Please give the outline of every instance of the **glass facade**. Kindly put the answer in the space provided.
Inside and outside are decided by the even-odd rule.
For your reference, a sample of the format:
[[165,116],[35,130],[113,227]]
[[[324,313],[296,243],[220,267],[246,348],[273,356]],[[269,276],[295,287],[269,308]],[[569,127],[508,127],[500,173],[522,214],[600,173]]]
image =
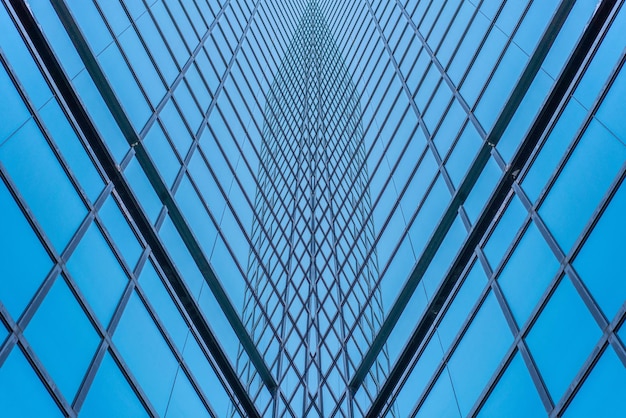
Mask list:
[[626,133],[623,98],[626,94],[626,7],[619,0],[363,0],[0,0],[0,416],[328,417],[625,416],[626,371],[626,270],[621,261],[626,251]]

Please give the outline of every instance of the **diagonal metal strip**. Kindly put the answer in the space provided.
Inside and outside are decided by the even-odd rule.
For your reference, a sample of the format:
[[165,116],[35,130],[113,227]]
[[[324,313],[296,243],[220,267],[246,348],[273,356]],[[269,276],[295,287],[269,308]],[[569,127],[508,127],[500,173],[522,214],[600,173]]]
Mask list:
[[[65,102],[72,112],[89,143],[120,196],[164,271],[168,280],[187,310],[194,324],[200,333],[231,387],[250,416],[259,416],[258,412],[249,398],[227,357],[173,263],[150,222],[123,176],[83,105],[33,16],[27,4],[20,0],[9,0],[18,18],[31,40]],[[273,391],[276,385],[273,378],[245,329],[235,310],[192,234],[180,211],[145,150],[140,146],[135,146],[137,157],[160,198],[168,209],[173,220],[204,276],[251,359],[269,390]],[[65,4],[61,1],[52,1],[72,40],[115,118],[125,135],[128,142],[132,144],[138,142],[138,136],[121,107],[88,46]]]
[[[436,318],[439,311],[447,299],[459,278],[464,267],[470,259],[475,249],[509,192],[520,170],[524,167],[561,102],[565,97],[579,69],[592,48],[596,39],[605,26],[608,19],[616,5],[616,0],[606,0],[599,4],[591,20],[569,58],[526,136],[489,199],[484,209],[431,301],[427,311],[413,332],[366,416],[371,417],[378,416],[401,379],[420,345]],[[511,96],[486,142],[497,143],[513,115],[539,68],[573,5],[572,1],[565,1],[560,6],[538,44],[538,48],[533,55]],[[369,369],[362,370],[364,359],[350,385],[352,391],[357,391]],[[483,152],[480,153],[454,199],[453,204],[472,175]],[[415,279],[417,273],[416,285],[425,270],[424,266],[420,269],[421,258],[409,279]],[[471,185],[472,187],[481,171],[481,166]],[[391,330],[386,330],[385,341]],[[375,341],[370,351],[379,343]],[[435,234],[440,231],[442,220]],[[489,156],[488,151],[485,157],[485,163]],[[383,327],[389,326],[387,319]],[[405,295],[406,285],[401,294]],[[369,351],[365,359],[370,356]]]

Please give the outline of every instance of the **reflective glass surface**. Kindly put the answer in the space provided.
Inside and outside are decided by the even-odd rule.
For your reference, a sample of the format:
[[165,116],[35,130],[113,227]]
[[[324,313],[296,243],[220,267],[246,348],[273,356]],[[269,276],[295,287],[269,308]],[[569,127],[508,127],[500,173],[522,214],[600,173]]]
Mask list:
[[625,227],[626,129],[623,116],[626,5],[610,0],[391,0],[0,0],[0,399],[2,415],[278,417],[586,416],[598,398],[598,414],[620,415],[619,393],[626,355],[623,263]]

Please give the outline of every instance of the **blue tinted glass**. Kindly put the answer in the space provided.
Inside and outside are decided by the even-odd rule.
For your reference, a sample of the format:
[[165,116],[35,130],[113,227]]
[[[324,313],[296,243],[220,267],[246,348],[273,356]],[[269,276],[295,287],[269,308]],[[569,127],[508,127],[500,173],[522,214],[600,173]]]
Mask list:
[[484,248],[484,252],[494,270],[498,266],[508,247],[510,246],[515,235],[521,226],[523,221],[528,214],[524,207],[517,197],[514,196],[503,214],[494,230],[491,234]]
[[521,356],[517,353],[500,379],[485,403],[479,412],[478,417],[499,417],[516,418],[539,417],[547,414],[536,390],[532,380]]
[[556,168],[559,161],[573,139],[576,132],[582,123],[586,113],[583,107],[575,100],[570,100],[542,147],[539,153],[525,177],[522,184],[531,201],[535,201],[551,176]]
[[0,88],[2,92],[2,100],[0,100],[0,145],[27,120],[31,116],[21,97],[15,87],[5,70],[3,66],[0,66]]
[[491,292],[487,297],[466,332],[448,363],[450,374],[461,413],[465,417],[469,412],[483,388],[495,371],[505,353],[513,341],[512,335],[496,299]]
[[46,37],[50,43],[56,55],[60,58],[59,61],[70,78],[75,77],[78,72],[85,67],[78,53],[74,47],[68,34],[49,1],[36,1],[29,4],[39,24],[44,30]]
[[557,271],[559,264],[535,225],[531,223],[512,254],[498,279],[500,285],[515,318],[520,326],[526,322],[526,320]]
[[622,144],[626,143],[626,121],[619,109],[622,109],[623,99],[626,94],[626,72],[623,68],[614,81],[597,112],[596,116],[607,128],[614,135],[622,142]]
[[455,396],[454,389],[451,383],[447,368],[445,368],[422,405],[415,417],[424,418],[438,417],[441,418],[453,418],[462,416]]
[[72,400],[85,374],[100,341],[99,337],[82,309],[65,283],[62,277],[58,277],[44,300],[25,330],[26,337],[42,362],[44,366],[68,400]]
[[163,206],[151,183],[136,158],[133,158],[126,168],[124,173],[145,212],[152,221],[155,221]]
[[153,266],[149,261],[144,267],[140,276],[140,284],[150,303],[156,311],[156,314],[164,325],[170,336],[179,349],[183,348],[189,329],[182,317],[178,309]]
[[477,302],[480,294],[487,284],[485,273],[480,265],[477,261],[468,274],[450,306],[442,319],[438,328],[438,332],[441,343],[444,350],[448,349],[454,338],[460,330],[461,325],[468,318],[472,308]]
[[80,412],[81,417],[107,418],[114,417],[148,417],[147,413],[126,379],[109,353],[107,353],[103,359]]
[[17,320],[52,266],[50,259],[41,243],[26,220],[2,181],[0,181],[0,205],[2,216],[0,216],[0,252],[3,260],[11,260],[11,262],[0,262],[0,299],[15,321]]
[[82,144],[56,100],[48,102],[39,112],[45,124],[47,129],[55,143],[59,148],[63,157],[70,167],[82,187],[91,201],[95,201],[103,188],[103,181],[89,155]]
[[107,230],[111,236],[115,244],[121,252],[130,268],[134,269],[136,263],[143,250],[138,241],[136,236],[129,226],[128,222],[122,213],[120,208],[115,201],[113,196],[109,196],[99,211],[99,214],[104,223]]
[[[410,374],[401,391],[396,399],[396,405],[401,416],[409,416],[410,411],[413,409],[417,398],[425,388],[427,383],[439,364],[443,356],[442,346],[435,335],[428,343]],[[447,372],[445,370],[446,379],[449,379]]]
[[54,401],[43,385],[38,376],[33,370],[19,348],[16,345],[0,369],[0,410],[5,417],[63,417]]
[[104,48],[112,42],[112,38],[99,13],[95,6],[93,0],[67,0],[67,3],[73,14],[92,50],[97,56]]
[[574,266],[594,298],[598,303],[610,322],[623,305],[626,292],[626,266],[623,261],[624,254],[623,245],[626,234],[626,220],[623,215],[626,211],[626,185],[622,184],[593,230],[574,261]]
[[[110,320],[128,280],[123,270],[105,239],[96,225],[92,224],[83,237],[67,263],[67,268],[100,321],[106,326]],[[94,254],[99,255],[94,258]]]
[[162,177],[168,186],[172,185],[181,165],[174,152],[171,145],[166,138],[159,123],[155,123],[151,128],[145,137],[143,143],[146,148],[149,152],[156,166],[159,170]]
[[[135,292],[128,303],[113,337],[114,341],[130,370],[150,400],[157,413],[163,415],[167,407],[168,400],[176,374],[178,365],[176,360],[148,312]],[[159,373],[154,373],[154,368],[158,363]],[[151,347],[147,351],[146,347]]]
[[605,84],[609,75],[623,51],[623,28],[626,22],[626,9],[622,7],[613,22],[610,29],[603,39],[601,44],[594,56],[582,79],[574,93],[574,97],[587,109],[591,109],[593,103],[601,89]]
[[540,208],[539,212],[561,246],[567,252],[592,214],[609,185],[626,159],[626,147],[620,142],[604,127],[594,119],[588,127],[546,199]]
[[[59,162],[53,153],[35,122],[31,120],[25,125],[0,148],[0,160],[4,165],[39,222],[58,251],[62,251],[86,215],[86,209]],[[37,166],[37,170],[32,169]]]
[[[39,108],[53,96],[34,60],[4,8],[0,8],[0,25],[3,31],[0,40],[0,47],[8,60],[10,65],[18,76],[19,79],[34,107]],[[0,144],[5,137],[2,131],[10,129],[11,125],[20,122],[20,118],[15,119],[11,116],[16,116],[25,109],[22,105],[10,108],[11,103],[17,103],[13,88],[8,85],[4,73],[4,69],[0,69],[0,90],[3,94],[3,100],[8,102],[0,104],[0,114],[4,118],[0,124]]]
[[456,188],[460,184],[472,162],[477,151],[480,147],[482,140],[475,128],[471,123],[468,123],[463,131],[446,163],[446,168]]
[[179,369],[177,374],[176,379],[167,410],[165,417],[210,417],[210,415],[204,406],[189,380],[182,370]]
[[586,307],[568,278],[564,277],[526,338],[527,344],[543,378],[555,402],[559,400],[588,356],[601,335],[601,330],[596,324]]
[[626,391],[626,368],[613,349],[609,346],[591,372],[563,415],[564,418],[584,418],[593,416],[602,417],[621,417],[626,416],[626,399],[624,395]]
[[208,362],[207,358],[200,348],[195,338],[191,337],[186,342],[183,354],[185,360],[205,395],[211,403],[211,406],[216,413],[218,417],[226,417],[232,408],[232,401],[226,392],[215,371]]
[[112,154],[115,160],[120,161],[130,148],[121,131],[108,109],[89,74],[84,70],[73,79],[73,83],[86,107],[90,115],[93,119],[102,138],[106,143]]
[[110,44],[103,52],[98,55],[98,60],[110,83],[117,95],[125,110],[127,115],[137,132],[141,131],[150,114],[150,108],[130,70],[123,58],[116,44]]

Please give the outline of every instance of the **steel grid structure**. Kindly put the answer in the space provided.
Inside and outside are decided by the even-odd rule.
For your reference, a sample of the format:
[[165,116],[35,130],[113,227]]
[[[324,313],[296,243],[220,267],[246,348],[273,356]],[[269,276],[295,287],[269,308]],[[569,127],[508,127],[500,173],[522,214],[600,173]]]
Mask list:
[[624,123],[626,9],[620,0],[365,0],[0,0],[0,415],[6,416],[419,417],[446,416],[624,416],[626,412],[625,284],[626,130]]

